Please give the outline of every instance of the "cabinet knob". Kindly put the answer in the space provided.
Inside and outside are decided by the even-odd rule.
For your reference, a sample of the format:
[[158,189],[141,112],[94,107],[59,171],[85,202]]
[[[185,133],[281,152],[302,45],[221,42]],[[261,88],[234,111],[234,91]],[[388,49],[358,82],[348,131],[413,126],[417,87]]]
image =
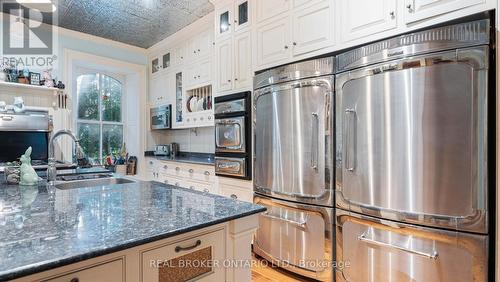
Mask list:
[[187,170],[190,172],[188,173],[193,173],[195,171],[192,169]]
[[200,121],[203,121],[204,119],[204,117],[200,117]]
[[211,120],[213,118],[210,116],[208,116],[208,120]]
[[197,118],[193,118],[193,121],[196,122],[197,120]]
[[238,78],[233,79],[236,81],[238,81]]
[[188,187],[193,190],[196,188],[193,186]]
[[206,187],[203,191],[203,192],[208,193],[209,193],[209,191]]
[[204,173],[207,177],[208,175],[209,177],[210,173],[209,171],[205,171]]
[[168,169],[168,166],[166,165],[163,166],[164,169]]
[[176,181],[175,186],[179,186],[178,187],[180,186],[178,182],[177,183]]
[[201,78],[201,76],[199,75],[196,77]]
[[230,78],[228,81],[229,82],[231,82]]
[[288,49],[289,48],[287,44],[286,46],[285,44],[284,49]]
[[167,184],[170,182],[167,180],[165,180],[164,183]]
[[149,164],[152,165],[153,165],[153,161],[150,161]]
[[293,45],[296,46],[298,44],[295,42],[293,42]]
[[233,199],[237,199],[238,198],[235,194],[231,194],[230,197]]
[[79,282],[79,278],[73,278],[69,281],[72,282]]
[[180,167],[176,167],[175,170],[178,171],[180,170]]
[[392,11],[390,13],[391,18],[394,18],[395,17],[395,13],[396,12]]
[[201,50],[199,49],[196,51],[201,52]]
[[410,13],[412,10],[412,5],[410,4],[409,3],[406,7]]

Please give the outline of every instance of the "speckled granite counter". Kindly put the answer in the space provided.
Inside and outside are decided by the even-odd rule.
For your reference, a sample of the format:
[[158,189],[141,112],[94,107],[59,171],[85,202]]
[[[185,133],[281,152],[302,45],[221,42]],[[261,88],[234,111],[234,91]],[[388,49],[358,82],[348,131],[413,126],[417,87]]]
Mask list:
[[48,188],[43,184],[38,187],[25,187],[3,185],[0,181],[0,281],[16,278],[69,264],[136,246],[264,211],[263,207],[218,196],[153,182],[144,182],[67,190]]

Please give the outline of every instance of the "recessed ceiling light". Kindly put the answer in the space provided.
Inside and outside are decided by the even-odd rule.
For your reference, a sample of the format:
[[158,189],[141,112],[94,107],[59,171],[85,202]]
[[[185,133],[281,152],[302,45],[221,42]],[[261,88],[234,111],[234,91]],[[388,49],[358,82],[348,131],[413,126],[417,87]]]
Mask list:
[[[53,3],[49,0],[16,0],[16,2],[27,8],[39,10],[44,13],[55,12],[57,9],[56,5],[52,4]],[[47,5],[39,5],[42,4],[51,4],[51,6]]]

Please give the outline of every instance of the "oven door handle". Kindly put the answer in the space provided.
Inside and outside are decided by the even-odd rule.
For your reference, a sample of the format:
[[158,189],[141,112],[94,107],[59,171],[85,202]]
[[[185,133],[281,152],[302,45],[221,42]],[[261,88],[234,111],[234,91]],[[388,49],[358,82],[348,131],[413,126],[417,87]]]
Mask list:
[[410,249],[401,246],[395,245],[388,243],[382,242],[372,239],[366,237],[366,232],[358,236],[358,240],[359,240],[366,243],[383,247],[391,248],[399,250],[408,253],[420,256],[431,259],[436,260],[438,259],[438,252],[436,251],[431,252],[433,253],[428,253]]
[[356,119],[357,115],[355,109],[345,109],[345,126],[346,130],[345,139],[345,167],[347,171],[353,172],[356,167]]
[[317,170],[318,168],[319,148],[318,141],[319,143],[319,117],[318,113],[314,112],[312,114],[312,131],[313,129],[312,136],[312,141],[311,147],[312,145],[311,152],[311,163],[310,165],[312,169]]
[[307,223],[307,219],[304,220],[299,222],[300,221],[296,221],[281,217],[270,213],[266,211],[266,212],[261,213],[261,215],[267,218],[278,220],[285,222],[289,224],[294,225],[301,228],[305,228]]

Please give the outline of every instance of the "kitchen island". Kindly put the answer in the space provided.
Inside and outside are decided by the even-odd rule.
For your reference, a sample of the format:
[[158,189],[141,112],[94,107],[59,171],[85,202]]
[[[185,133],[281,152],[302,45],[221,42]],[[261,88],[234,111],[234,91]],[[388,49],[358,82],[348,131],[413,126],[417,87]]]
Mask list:
[[35,187],[0,184],[0,280],[29,281],[134,281],[183,281],[193,278],[200,278],[204,281],[250,281],[251,240],[258,223],[257,214],[265,210],[260,206],[210,194],[153,182],[135,182],[124,184],[62,190],[42,183]]

